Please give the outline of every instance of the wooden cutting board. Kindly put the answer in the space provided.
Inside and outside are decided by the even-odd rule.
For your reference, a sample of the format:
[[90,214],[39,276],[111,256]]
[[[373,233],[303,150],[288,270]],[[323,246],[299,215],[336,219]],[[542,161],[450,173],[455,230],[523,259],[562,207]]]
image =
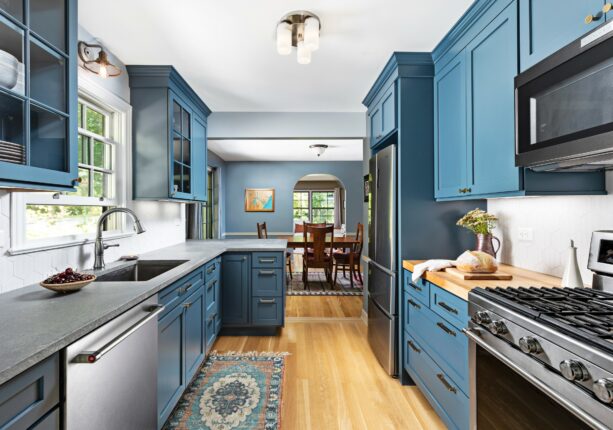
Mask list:
[[455,268],[448,268],[444,271],[459,279],[464,280],[510,280],[513,278],[512,275],[499,271],[492,273],[471,273],[463,272]]

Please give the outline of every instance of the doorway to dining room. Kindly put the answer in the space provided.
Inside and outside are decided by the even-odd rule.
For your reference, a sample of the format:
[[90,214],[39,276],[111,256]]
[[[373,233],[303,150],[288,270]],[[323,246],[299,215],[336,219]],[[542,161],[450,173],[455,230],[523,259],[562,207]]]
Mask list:
[[299,179],[294,186],[292,199],[293,239],[288,242],[291,252],[288,258],[291,263],[291,276],[287,291],[289,296],[316,296],[361,297],[363,293],[363,280],[360,260],[364,231],[362,225],[346,226],[346,199],[347,191],[342,181],[336,176],[329,174],[308,174]]

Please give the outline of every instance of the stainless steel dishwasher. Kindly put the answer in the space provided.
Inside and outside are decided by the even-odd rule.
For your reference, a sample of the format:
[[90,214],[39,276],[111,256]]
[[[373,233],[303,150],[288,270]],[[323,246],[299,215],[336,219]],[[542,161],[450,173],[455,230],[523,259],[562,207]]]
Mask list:
[[157,428],[157,317],[165,308],[158,304],[157,295],[124,313],[67,347],[65,357],[65,385],[66,389],[65,416],[65,430],[93,430],[126,429],[153,430]]

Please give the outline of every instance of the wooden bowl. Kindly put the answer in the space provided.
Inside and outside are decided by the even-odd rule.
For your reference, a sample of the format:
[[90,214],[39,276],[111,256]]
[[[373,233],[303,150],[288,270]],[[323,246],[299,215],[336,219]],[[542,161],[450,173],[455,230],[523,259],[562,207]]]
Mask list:
[[69,283],[59,284],[50,284],[42,282],[41,281],[40,286],[55,292],[64,294],[74,292],[79,290],[96,280],[95,274],[92,279],[81,281]]

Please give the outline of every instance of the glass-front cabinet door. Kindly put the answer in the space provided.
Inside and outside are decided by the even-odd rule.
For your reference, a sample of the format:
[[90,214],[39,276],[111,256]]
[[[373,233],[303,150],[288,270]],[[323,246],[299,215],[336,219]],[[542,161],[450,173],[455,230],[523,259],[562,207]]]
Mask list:
[[178,97],[171,92],[171,116],[172,130],[171,167],[170,171],[172,176],[170,183],[171,184],[170,197],[180,199],[193,199],[192,168],[192,111]]
[[77,135],[76,112],[77,106],[76,59],[77,29],[76,0],[0,0],[0,182],[2,186],[11,186],[54,189],[71,189],[77,176]]

